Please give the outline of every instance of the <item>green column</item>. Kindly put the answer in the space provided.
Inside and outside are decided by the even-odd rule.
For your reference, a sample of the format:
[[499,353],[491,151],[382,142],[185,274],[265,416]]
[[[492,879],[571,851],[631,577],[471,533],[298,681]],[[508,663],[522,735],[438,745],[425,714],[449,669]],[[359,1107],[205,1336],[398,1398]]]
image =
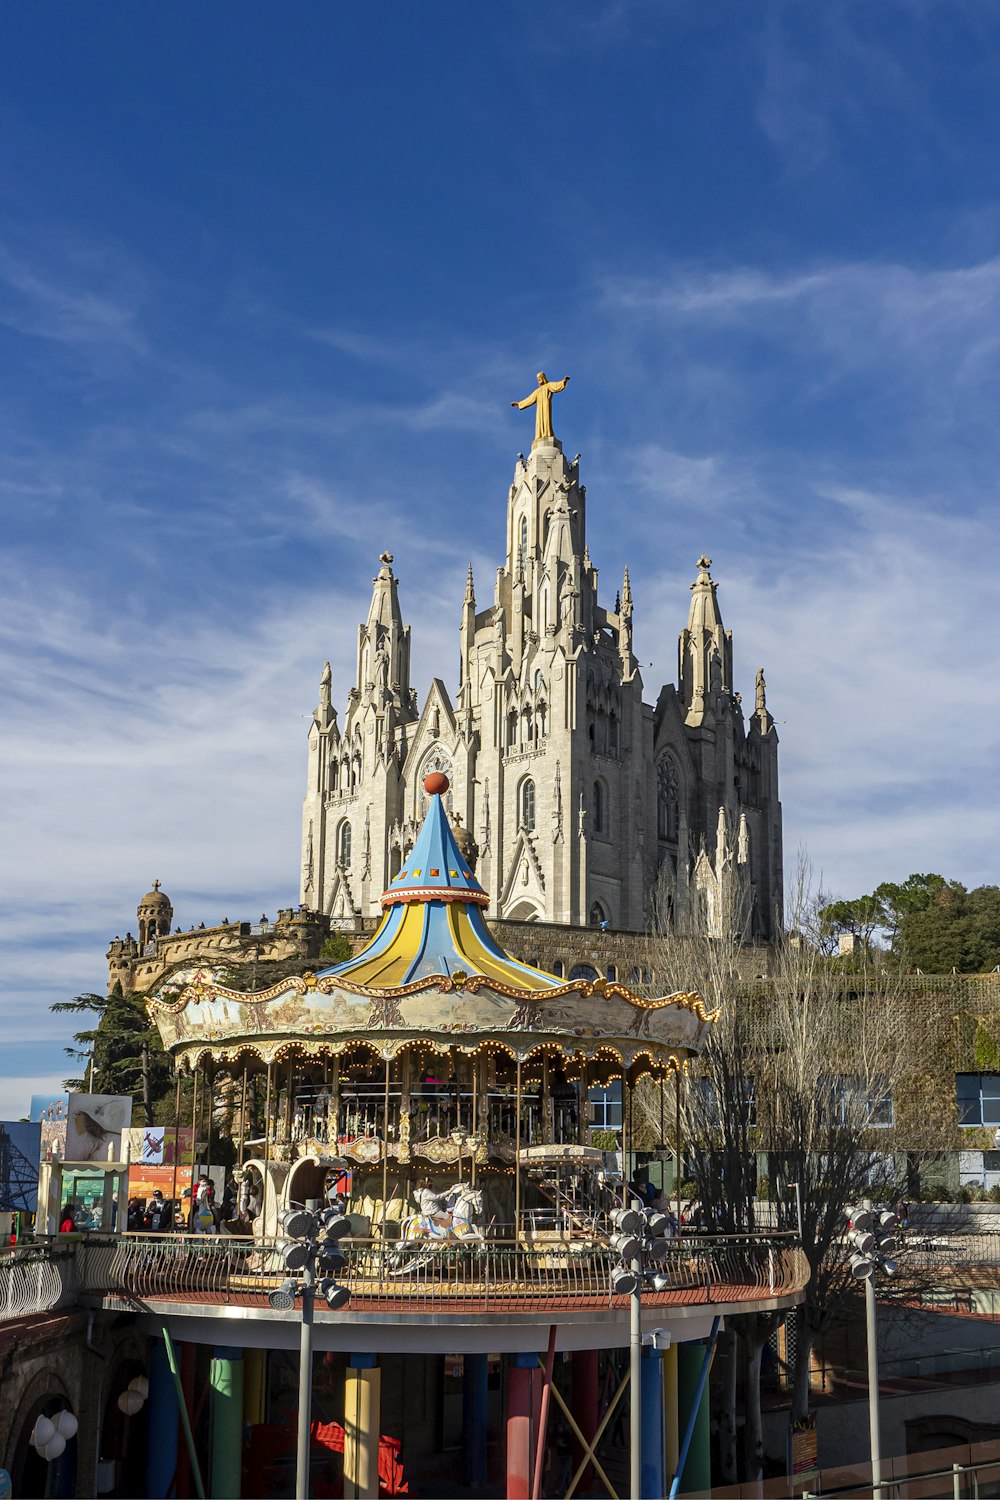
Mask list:
[[[709,1386],[706,1382],[695,1420],[691,1443],[680,1482],[679,1492],[708,1491],[711,1486],[710,1424]],[[707,1343],[692,1342],[677,1345],[677,1388],[678,1428],[681,1435],[686,1431],[697,1386],[708,1349]]]
[[243,1417],[243,1351],[237,1348],[217,1347],[213,1351],[210,1370],[211,1412],[211,1454],[210,1493],[214,1500],[239,1500],[241,1492]]

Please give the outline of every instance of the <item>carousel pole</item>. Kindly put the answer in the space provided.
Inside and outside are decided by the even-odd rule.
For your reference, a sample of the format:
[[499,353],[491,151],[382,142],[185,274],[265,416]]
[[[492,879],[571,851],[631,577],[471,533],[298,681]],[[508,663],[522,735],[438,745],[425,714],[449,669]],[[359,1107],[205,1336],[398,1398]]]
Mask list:
[[201,1071],[193,1067],[192,1130],[192,1154],[191,1177],[189,1186],[190,1200],[188,1223],[187,1227],[190,1232],[193,1228],[193,1211],[194,1207],[198,1149],[198,1084]]
[[548,1053],[543,1050],[542,1057],[541,1108],[542,1116],[541,1123],[542,1129],[541,1138],[543,1144],[551,1144],[553,1140],[551,1097]]
[[516,1068],[516,1108],[515,1131],[515,1207],[514,1236],[515,1246],[519,1241],[520,1203],[521,1199],[520,1182],[521,1117],[522,1067],[521,1059],[517,1059]]
[[680,1228],[681,1214],[681,1087],[680,1081],[681,1075],[679,1060],[675,1059],[675,1180],[676,1210],[678,1233]]
[[[272,1064],[269,1060],[266,1066],[266,1089],[264,1119],[264,1171],[261,1195],[260,1218],[263,1232],[266,1236],[268,1226],[267,1207],[270,1183],[269,1165],[270,1161],[271,1126],[272,1068]],[[275,1220],[275,1232],[278,1227]]]
[[244,1062],[242,1086],[241,1108],[238,1161],[240,1166],[244,1164],[245,1148],[248,1089],[248,1065]]
[[177,1172],[180,1154],[180,1114],[181,1080],[179,1064],[175,1060],[175,1099],[174,1122],[174,1150],[173,1173],[171,1205],[171,1225],[175,1224],[177,1193]]
[[629,1204],[628,1182],[629,1178],[628,1165],[628,1156],[631,1145],[631,1091],[628,1085],[628,1068],[622,1059],[620,1076],[622,1093],[622,1205],[626,1208]]
[[388,1183],[390,1074],[391,1060],[386,1057],[385,1066],[384,1111],[382,1138],[383,1173],[382,1198],[381,1234],[384,1240],[388,1205]]
[[588,1070],[586,1057],[581,1054],[580,1065],[580,1077],[578,1101],[578,1121],[577,1136],[579,1145],[586,1145],[588,1141],[589,1130],[588,1123]]
[[[477,1117],[478,1094],[480,1079],[480,1059],[474,1052],[470,1058],[471,1086],[472,1097],[471,1110],[471,1135],[474,1143],[477,1140]],[[476,1161],[477,1149],[475,1143],[471,1150],[470,1177],[471,1186],[475,1187],[476,1179]]]
[[206,1071],[203,1092],[204,1105],[206,1113],[206,1173],[211,1169],[212,1136],[215,1090],[214,1084],[215,1078],[214,1067],[210,1059]]
[[285,1119],[285,1139],[290,1142],[292,1137],[293,1097],[294,1059],[290,1051],[289,1055],[286,1094]]

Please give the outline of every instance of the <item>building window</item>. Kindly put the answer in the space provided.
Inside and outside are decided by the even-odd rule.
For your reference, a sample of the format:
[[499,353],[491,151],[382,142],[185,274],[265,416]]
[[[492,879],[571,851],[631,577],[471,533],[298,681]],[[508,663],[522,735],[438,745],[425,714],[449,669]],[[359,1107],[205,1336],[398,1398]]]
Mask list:
[[956,1089],[959,1123],[962,1127],[1000,1126],[1000,1074],[956,1074]]
[[665,756],[657,764],[657,829],[658,837],[663,840],[676,840],[678,829],[678,777],[676,767],[669,756]]
[[562,978],[564,973],[564,967],[561,960],[554,960],[551,971],[554,976]]
[[600,902],[595,901],[591,907],[589,915],[589,926],[603,930],[607,930],[608,924],[608,919],[603,907]]
[[622,1129],[622,1085],[620,1079],[614,1079],[608,1085],[592,1087],[588,1092],[590,1111],[590,1125],[592,1129],[603,1129],[618,1130]]
[[596,969],[589,965],[583,964],[577,964],[571,968],[569,976],[569,981],[585,980],[589,982],[595,981],[600,977]]
[[520,570],[523,575],[526,571],[527,552],[528,542],[528,525],[526,517],[521,518],[519,533],[519,558]]
[[521,787],[520,802],[520,818],[521,826],[529,831],[533,831],[535,827],[535,784],[531,778],[526,778]]
[[340,828],[338,838],[338,863],[345,869],[350,868],[351,860],[352,832],[350,824],[345,821]]
[[[716,1129],[721,1127],[722,1119],[718,1094],[714,1079],[707,1077],[691,1078],[688,1102],[688,1108],[693,1118],[707,1128]],[[740,1080],[729,1078],[734,1093],[731,1099],[723,1102],[733,1115],[738,1111],[732,1108],[738,1097],[742,1097],[742,1108],[739,1112],[739,1118],[733,1121],[734,1125],[752,1128],[757,1126],[755,1079],[751,1076],[745,1076]]]
[[593,793],[593,831],[598,834],[607,834],[607,798],[605,785],[600,779],[594,782]]
[[832,1118],[831,1124],[856,1128],[888,1128],[894,1124],[894,1114],[892,1092],[887,1079],[880,1077],[867,1079],[850,1075],[821,1078],[820,1091],[825,1098]]

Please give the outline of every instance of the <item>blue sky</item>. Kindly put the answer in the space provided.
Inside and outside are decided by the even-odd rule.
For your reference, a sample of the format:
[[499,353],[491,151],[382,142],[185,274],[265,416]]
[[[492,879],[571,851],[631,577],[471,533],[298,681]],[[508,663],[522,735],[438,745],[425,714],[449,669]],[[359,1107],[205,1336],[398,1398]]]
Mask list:
[[788,864],[802,846],[827,889],[846,896],[920,868],[974,883],[997,880],[998,542],[995,529],[1000,383],[1000,8],[983,0],[561,1],[545,4],[131,6],[107,0],[100,7],[7,7],[0,25],[0,425],[4,1015],[4,1110],[63,1076],[62,1042],[47,1003],[103,984],[105,940],[132,925],[137,897],[160,877],[183,924],[259,915],[296,898],[305,723],[328,655],[340,704],[379,551],[395,552],[420,687],[436,672],[454,684],[461,585],[471,557],[484,597],[502,552],[504,503],[515,453],[530,442],[530,420],[509,409],[541,368],[574,381],[558,404],[557,431],[584,458],[591,546],[609,601],[627,561],[636,591],[636,642],[650,694],[672,675],[696,557],[710,553],[745,695],[763,663],[780,732]]

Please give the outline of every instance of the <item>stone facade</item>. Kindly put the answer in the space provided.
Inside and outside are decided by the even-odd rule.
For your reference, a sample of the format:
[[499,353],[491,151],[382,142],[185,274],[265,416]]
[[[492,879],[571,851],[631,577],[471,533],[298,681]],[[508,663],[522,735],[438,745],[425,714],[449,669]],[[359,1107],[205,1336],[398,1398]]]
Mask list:
[[[300,957],[315,962],[331,927],[328,918],[312,911],[291,908],[279,910],[275,921],[223,923],[213,927],[200,926],[169,933],[169,916],[166,931],[150,937],[141,946],[130,932],[112,939],[107,953],[109,994],[118,983],[124,995],[149,992],[178,965],[201,963],[214,968],[228,964],[248,964]],[[143,932],[143,902],[138,909],[138,929]],[[173,908],[163,896],[171,916]]]
[[460,670],[456,696],[436,677],[421,708],[410,682],[410,627],[404,623],[392,555],[383,552],[367,620],[359,629],[355,679],[342,720],[334,706],[329,662],[324,669],[309,734],[307,790],[303,808],[301,901],[345,927],[378,911],[379,897],[406,858],[424,809],[423,777],[434,769],[450,776],[449,813],[478,858],[478,877],[493,896],[493,914],[508,920],[644,930],[652,915],[682,931],[701,925],[717,931],[734,911],[748,936],[766,940],[781,928],[782,856],[776,729],[767,708],[763,672],[757,673],[754,711],[747,721],[734,682],[732,633],[723,626],[709,559],[700,559],[686,626],[680,633],[678,684],[663,686],[654,704],[646,703],[633,640],[633,599],[628,569],[613,608],[602,607],[586,537],[587,488],[580,481],[580,457],[568,461],[557,439],[544,438],[518,459],[507,499],[506,559],[497,572],[491,605],[478,609],[471,567],[459,624]]

